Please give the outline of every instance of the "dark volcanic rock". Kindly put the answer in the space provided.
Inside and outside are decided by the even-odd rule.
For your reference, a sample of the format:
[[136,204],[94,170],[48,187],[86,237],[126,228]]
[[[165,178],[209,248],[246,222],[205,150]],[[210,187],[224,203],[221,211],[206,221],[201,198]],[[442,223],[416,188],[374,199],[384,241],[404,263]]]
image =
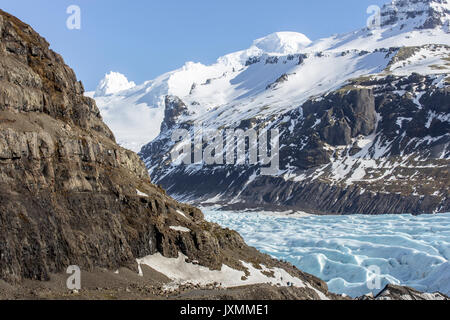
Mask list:
[[[311,276],[304,274],[292,266],[275,260],[247,246],[237,233],[206,222],[198,209],[177,202],[165,194],[164,190],[152,184],[145,166],[137,155],[118,146],[111,132],[103,122],[94,100],[83,96],[83,87],[61,57],[49,49],[49,44],[28,26],[9,14],[0,10],[0,249],[0,279],[10,282],[18,282],[24,279],[48,280],[51,273],[64,272],[68,265],[79,265],[85,272],[98,267],[115,270],[122,266],[137,270],[136,259],[159,252],[166,257],[178,257],[179,252],[201,265],[217,270],[224,264],[242,271],[246,270],[240,261],[247,261],[256,266],[263,264],[270,268],[277,265],[326,293],[326,284]],[[168,97],[166,119],[175,119],[183,109],[183,104],[175,98]],[[180,226],[190,229],[190,232],[178,232],[170,226]]]
[[185,104],[184,104],[182,100],[175,96],[166,96],[165,101],[165,117],[163,122],[161,125],[161,131],[165,131],[170,129],[177,124],[177,119],[182,115],[187,113],[187,108]]
[[374,130],[376,125],[375,106],[375,99],[372,90],[368,89],[361,89],[359,90],[352,90],[349,92],[340,92],[327,96],[327,98],[318,102],[310,100],[302,106],[304,116],[307,122],[315,123],[316,119],[321,119],[316,130],[323,141],[334,146],[351,144],[351,139],[361,135],[370,135]]
[[395,285],[390,284],[385,287],[379,294],[374,297],[372,296],[364,296],[359,298],[359,300],[398,300],[396,301],[403,300],[450,300],[448,296],[438,292],[432,293],[423,293],[411,288],[407,287],[403,287]]

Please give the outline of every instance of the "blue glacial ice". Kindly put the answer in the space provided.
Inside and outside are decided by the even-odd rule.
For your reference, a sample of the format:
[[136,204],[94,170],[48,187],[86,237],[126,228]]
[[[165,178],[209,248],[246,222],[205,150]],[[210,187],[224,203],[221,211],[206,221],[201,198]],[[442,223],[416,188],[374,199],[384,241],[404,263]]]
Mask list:
[[[264,213],[219,211],[207,208],[203,210],[208,220],[237,231],[242,235],[248,244],[276,258],[288,261],[303,271],[314,275],[327,282],[331,292],[357,297],[371,292],[376,294],[389,283],[412,287],[425,292],[441,292],[450,296],[450,214],[413,216],[409,215],[391,215],[369,216],[362,215],[340,216],[317,216],[295,217]],[[381,271],[377,276],[374,271]]]

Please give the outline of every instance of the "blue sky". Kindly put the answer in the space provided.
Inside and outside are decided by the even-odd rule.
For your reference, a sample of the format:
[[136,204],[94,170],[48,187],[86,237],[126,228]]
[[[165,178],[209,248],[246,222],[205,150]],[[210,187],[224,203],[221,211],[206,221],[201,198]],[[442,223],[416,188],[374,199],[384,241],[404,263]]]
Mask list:
[[[29,24],[50,42],[52,48],[63,56],[65,60],[75,71],[79,79],[83,81],[87,90],[93,90],[105,73],[112,70],[125,74],[129,79],[139,83],[181,66],[187,61],[213,63],[219,56],[249,47],[253,40],[277,31],[294,31],[303,33],[313,40],[331,35],[355,30],[365,25],[368,15],[365,11],[370,4],[381,5],[388,0],[322,0],[318,1],[304,0],[223,0],[167,0],[163,1],[147,0],[12,0],[1,0],[0,5],[1,9],[14,15]],[[66,21],[69,16],[66,12],[67,7],[74,4],[81,8],[81,30],[69,30],[66,26]]]

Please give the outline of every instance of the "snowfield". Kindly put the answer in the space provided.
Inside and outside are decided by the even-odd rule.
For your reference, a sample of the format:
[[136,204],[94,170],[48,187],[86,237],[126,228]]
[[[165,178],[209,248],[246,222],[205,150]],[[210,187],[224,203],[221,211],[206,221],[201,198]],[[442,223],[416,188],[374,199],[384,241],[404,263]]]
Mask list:
[[[137,260],[140,275],[143,275],[141,265],[146,265],[165,275],[173,281],[166,285],[165,289],[169,291],[175,289],[181,285],[186,284],[196,284],[204,286],[215,283],[218,287],[227,288],[266,283],[274,285],[293,286],[300,288],[307,287],[314,290],[324,300],[329,300],[324,294],[298,278],[292,276],[284,270],[279,268],[268,268],[261,264],[261,270],[256,269],[252,264],[240,261],[250,274],[246,276],[245,272],[233,269],[225,265],[223,265],[220,271],[214,271],[199,265],[195,262],[191,263],[186,262],[187,257],[180,252],[178,258],[168,258],[164,257],[159,253]],[[273,276],[267,276],[266,272],[272,273]]]
[[[211,209],[203,209],[207,220],[238,231],[244,238],[248,244],[276,258],[286,260],[295,265],[301,270],[314,275],[326,281],[331,292],[357,297],[371,292],[376,294],[389,283],[407,286],[426,292],[440,292],[450,295],[450,214],[414,216],[410,215],[354,216],[307,216],[303,217],[280,215],[272,215],[267,213],[231,212],[218,211]],[[373,276],[372,269],[376,265],[381,271],[381,288],[370,290],[366,284]]]

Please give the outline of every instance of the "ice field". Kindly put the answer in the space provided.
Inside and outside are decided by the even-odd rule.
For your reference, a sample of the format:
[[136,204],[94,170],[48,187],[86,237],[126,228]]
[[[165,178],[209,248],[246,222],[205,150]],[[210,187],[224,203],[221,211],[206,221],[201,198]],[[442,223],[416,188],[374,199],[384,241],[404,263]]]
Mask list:
[[204,208],[205,215],[208,220],[237,231],[242,235],[248,244],[274,257],[288,261],[303,271],[314,275],[326,281],[331,292],[345,294],[355,297],[372,292],[376,294],[388,283],[409,286],[425,292],[439,291],[445,294],[450,295],[450,214],[413,216],[409,215],[390,215],[368,216],[361,215],[345,216],[303,216],[247,212],[227,212]]

